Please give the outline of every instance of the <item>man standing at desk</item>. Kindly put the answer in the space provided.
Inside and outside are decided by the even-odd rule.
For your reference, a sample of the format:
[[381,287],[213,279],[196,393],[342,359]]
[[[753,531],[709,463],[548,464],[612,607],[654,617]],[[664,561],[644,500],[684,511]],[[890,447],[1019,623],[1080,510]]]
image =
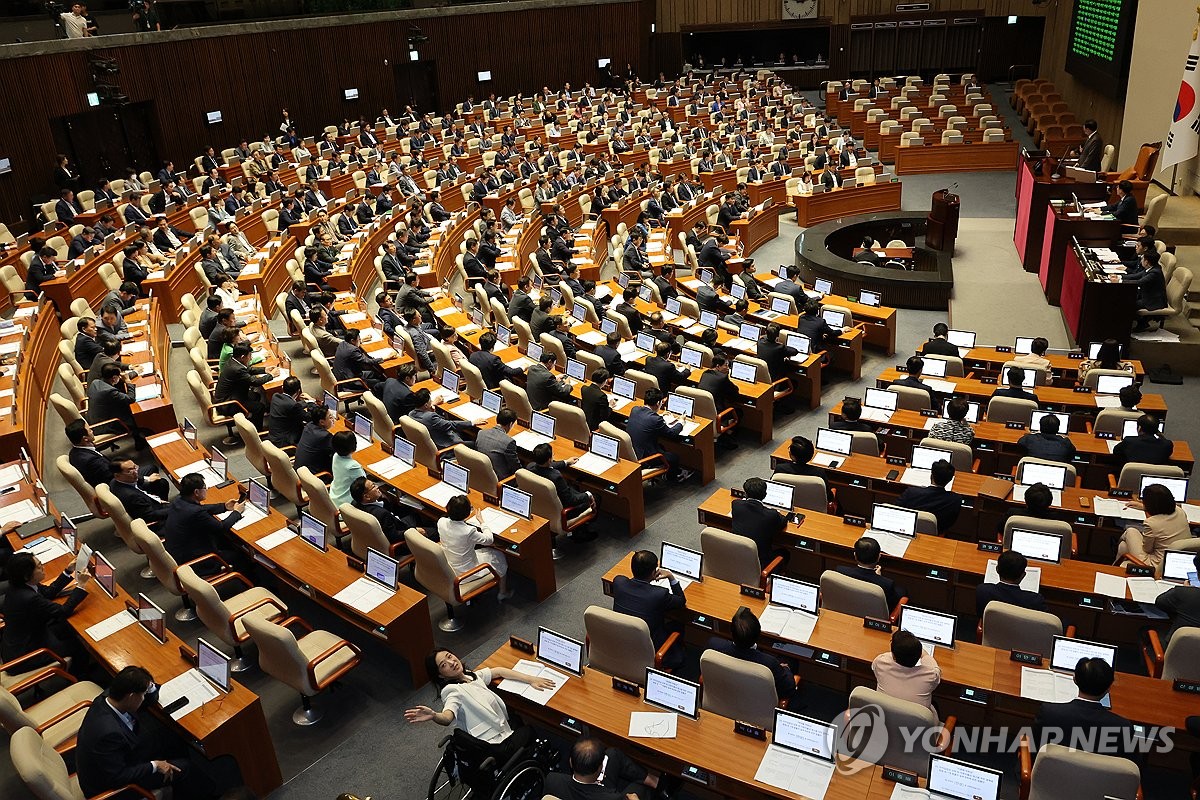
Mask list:
[[[640,550],[633,555],[631,561],[632,578],[622,575],[615,577],[612,585],[613,607],[614,611],[639,618],[646,622],[656,651],[664,644],[668,637],[667,614],[671,611],[686,607],[686,599],[678,579],[668,570],[659,568],[657,554],[648,550]],[[670,667],[682,664],[683,652],[681,647],[671,648],[664,658],[664,665]],[[654,583],[663,579],[668,581],[669,589]]]
[[1093,119],[1089,119],[1084,122],[1084,129],[1086,133],[1085,139],[1074,152],[1078,154],[1077,168],[1096,172],[1100,170],[1104,147],[1104,143],[1098,132],[1098,123]]

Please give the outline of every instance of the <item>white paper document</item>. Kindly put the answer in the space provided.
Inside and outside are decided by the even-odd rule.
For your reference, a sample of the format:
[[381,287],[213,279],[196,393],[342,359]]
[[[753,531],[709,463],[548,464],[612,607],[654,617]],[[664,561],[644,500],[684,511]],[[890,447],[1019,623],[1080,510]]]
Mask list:
[[[1040,587],[1040,579],[1042,571],[1040,567],[1027,567],[1025,576],[1020,583],[1020,588],[1026,591],[1038,592]],[[985,573],[984,582],[991,584],[998,584],[1000,581],[997,569],[997,562],[994,558],[988,561]]]
[[606,339],[606,335],[599,331],[592,330],[579,334],[576,338],[580,341],[593,347],[603,343]]
[[883,552],[894,557],[903,558],[912,539],[908,537],[899,535],[884,531],[868,529],[863,535],[876,540]]
[[452,413],[473,424],[478,425],[494,418],[494,414],[481,406],[473,402],[466,402],[451,409]]
[[572,466],[576,469],[586,472],[593,475],[599,476],[615,465],[620,462],[611,460],[590,452],[588,452],[578,458],[578,459]]
[[363,312],[354,312],[352,313],[344,313],[340,315],[341,322],[345,325],[350,325],[367,320],[367,314]]
[[219,474],[211,468],[206,460],[202,459],[201,460],[179,467],[175,471],[177,478],[182,479],[184,476],[195,473],[202,473],[206,481],[206,485],[211,487],[224,481],[226,476]]
[[291,539],[297,538],[297,534],[285,526],[284,528],[266,535],[260,538],[256,542],[257,546],[265,550],[270,550]]
[[1158,596],[1177,585],[1171,582],[1158,580],[1148,576],[1127,577],[1126,580],[1131,598],[1136,601],[1144,603],[1154,603]]
[[954,382],[932,378],[924,377],[921,380],[937,393],[946,394],[952,394],[956,392],[957,387]]
[[458,495],[464,494],[463,491],[444,482],[439,482],[419,493],[418,496],[441,508],[445,508],[450,499]]
[[36,557],[41,563],[46,564],[62,557],[72,555],[71,551],[62,540],[48,536],[41,538],[35,546],[26,545],[23,549]]
[[162,446],[177,441],[182,441],[184,437],[177,431],[171,431],[155,436],[146,438],[148,443],[152,447]]
[[506,366],[512,367],[517,369],[526,370],[535,363],[530,359],[524,356],[520,356],[512,360],[504,362]]
[[1065,703],[1075,699],[1078,692],[1071,675],[1025,666],[1021,669],[1021,680],[1020,695],[1025,698],[1052,703]]
[[369,469],[375,472],[386,479],[391,479],[405,473],[414,467],[393,456],[388,456],[372,464],[367,465]]
[[812,634],[818,619],[816,615],[778,605],[768,605],[760,617],[760,623],[762,630],[787,640],[804,643],[808,641]]
[[1097,572],[1095,578],[1093,592],[1097,594],[1101,594],[1112,597],[1122,599],[1126,599],[1126,582],[1124,576]]
[[128,354],[132,353],[145,352],[149,350],[149,342],[145,340],[144,340],[130,342],[128,341],[124,343],[122,349],[124,353]]
[[628,736],[632,738],[676,738],[677,734],[678,715],[670,712],[631,712]]
[[813,800],[822,800],[827,792],[829,784],[835,771],[835,763],[812,758],[776,745],[768,745],[754,778],[755,781]]
[[894,412],[883,409],[866,406],[862,408],[861,419],[863,420],[885,424],[890,422]]
[[265,519],[268,515],[251,504],[247,502],[241,518],[233,526],[233,530],[241,530]]
[[0,486],[6,487],[20,482],[24,480],[25,474],[20,464],[13,464],[0,470]]
[[818,452],[811,459],[809,463],[824,467],[829,467],[844,461],[848,456],[832,453],[822,453]]
[[1094,510],[1097,515],[1111,518],[1133,520],[1144,520],[1145,516],[1144,511],[1127,507],[1125,501],[1098,496],[1093,499]]
[[95,641],[99,641],[136,622],[134,616],[127,611],[123,609],[115,614],[89,627],[85,631],[88,637]]
[[542,443],[552,444],[554,440],[549,437],[531,430],[524,430],[513,437],[513,441],[519,449],[526,450],[531,450]]
[[209,701],[220,697],[220,692],[196,669],[191,669],[162,684],[159,691],[159,703],[165,707],[183,696],[188,699],[185,705],[171,713],[171,717],[177,721]]
[[37,518],[44,513],[41,507],[28,498],[0,508],[0,526],[14,521],[23,524]]
[[1120,399],[1118,395],[1108,395],[1092,394],[1096,407],[1101,408],[1118,408],[1121,404]]
[[134,392],[136,402],[143,402],[161,397],[162,393],[162,386],[156,382],[152,384],[145,384],[136,386]]
[[481,523],[494,533],[502,532],[517,524],[519,518],[499,509],[488,507],[484,507],[473,517],[477,523]]
[[334,595],[335,599],[362,613],[368,613],[392,597],[394,593],[378,582],[364,576],[358,579]]
[[554,682],[553,689],[537,689],[526,683],[509,679],[502,680],[497,687],[514,694],[520,695],[541,705],[545,705],[569,679],[568,675],[557,671],[542,663],[521,658],[513,667],[514,671],[531,676],[546,678]]

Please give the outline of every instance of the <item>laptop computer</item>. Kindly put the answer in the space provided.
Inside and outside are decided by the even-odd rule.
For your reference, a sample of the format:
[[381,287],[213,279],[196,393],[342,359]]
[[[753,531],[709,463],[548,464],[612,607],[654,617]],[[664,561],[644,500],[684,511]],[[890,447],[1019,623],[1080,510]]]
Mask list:
[[876,540],[884,552],[897,557],[902,557],[916,534],[916,527],[918,516],[918,511],[887,504],[873,504],[870,526],[864,535]]
[[1017,551],[1029,559],[1058,564],[1061,560],[1062,544],[1062,535],[1060,534],[1017,528],[1013,528],[1011,532],[1011,540],[1010,549]]
[[880,423],[888,423],[897,407],[898,399],[898,394],[890,391],[869,387],[865,391],[860,419]]
[[1051,491],[1054,505],[1060,506],[1062,502],[1062,489],[1066,486],[1068,472],[1066,465],[1056,465],[1027,462],[1021,470],[1018,483],[1014,484],[1012,499],[1018,502],[1024,502],[1025,493],[1028,487],[1036,483],[1041,483],[1047,486]]
[[930,800],[999,800],[1003,774],[1000,771],[976,765],[962,760],[931,754],[927,788]]
[[[964,421],[974,424],[979,422],[982,409],[981,403],[973,401],[968,401],[968,411]],[[949,400],[944,400],[942,408],[942,419],[949,419]]]
[[1156,484],[1161,485],[1168,489],[1177,503],[1185,502],[1188,490],[1188,479],[1184,477],[1169,477],[1149,475],[1142,475],[1139,484],[1138,497],[1149,485]]
[[957,617],[952,614],[906,605],[901,609],[899,628],[910,632],[925,645],[930,652],[933,645],[951,648],[954,646]]
[[817,451],[812,458],[811,463],[826,467],[837,467],[851,452],[853,437],[850,432],[836,431],[826,428],[818,428],[814,444]]
[[597,433],[592,433],[590,446],[588,452],[579,457],[573,467],[593,475],[601,475],[619,462],[619,442],[616,438]]

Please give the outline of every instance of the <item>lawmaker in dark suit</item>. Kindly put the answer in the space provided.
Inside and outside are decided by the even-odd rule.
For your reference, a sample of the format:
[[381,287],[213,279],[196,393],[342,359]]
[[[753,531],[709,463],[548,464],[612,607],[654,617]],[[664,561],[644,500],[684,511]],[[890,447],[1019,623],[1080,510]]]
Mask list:
[[465,442],[462,433],[473,428],[472,423],[462,420],[451,420],[440,415],[434,408],[429,390],[424,388],[416,391],[412,400],[415,404],[414,410],[409,413],[410,417],[425,426],[435,447],[440,450]]
[[1098,132],[1098,125],[1095,119],[1089,119],[1084,122],[1084,129],[1086,133],[1086,138],[1080,145],[1077,165],[1079,169],[1094,171],[1100,171],[1103,154],[1104,144]]
[[[1125,274],[1121,281],[1137,286],[1137,307],[1146,310],[1155,310],[1168,307],[1165,276],[1160,265],[1160,256],[1157,250],[1148,249],[1142,255],[1142,271]],[[1149,327],[1149,319],[1139,319],[1135,330],[1144,330]]]
[[710,367],[703,372],[698,382],[698,388],[710,393],[713,397],[718,413],[731,408],[736,408],[741,401],[742,397],[738,388],[729,377],[730,369],[728,359],[724,355],[718,354],[713,356]]
[[367,389],[374,391],[386,377],[380,362],[368,354],[359,344],[360,332],[357,328],[347,328],[342,342],[337,345],[332,366],[335,377],[340,381],[352,379],[359,379]]
[[[567,481],[560,471],[574,463],[577,458],[566,461],[553,459],[553,449],[551,444],[543,443],[534,447],[531,453],[532,460],[526,469],[553,484],[566,516],[571,517],[594,505],[595,501],[591,492],[580,490]],[[572,533],[572,538],[583,541],[594,538],[594,534],[588,535],[581,528]]]
[[1173,452],[1173,442],[1160,433],[1157,419],[1149,414],[1144,414],[1137,420],[1137,435],[1123,439],[1117,444],[1113,452],[1118,464],[1122,466],[1128,463],[1168,464]]
[[422,526],[419,517],[414,514],[404,513],[400,504],[390,504],[385,500],[378,483],[367,477],[361,476],[354,479],[349,489],[353,507],[372,516],[377,520],[384,535],[392,545],[404,541],[404,533],[407,529]]
[[513,475],[521,466],[515,442],[510,433],[510,429],[517,419],[516,414],[512,409],[504,407],[497,413],[495,426],[481,430],[476,438],[475,449],[489,459],[498,479],[503,480]]
[[[223,503],[204,504],[208,491],[203,473],[193,473],[183,477],[179,483],[179,496],[171,503],[161,530],[166,551],[180,564],[214,553],[229,563],[241,559],[227,546],[229,533],[242,516],[246,504],[232,499]],[[211,559],[196,565],[196,574],[205,575],[219,571],[220,564]],[[227,511],[232,512],[221,521],[215,515]]]
[[232,352],[221,369],[214,391],[214,401],[219,404],[231,400],[238,402],[256,428],[261,429],[267,405],[262,400],[261,387],[274,379],[274,375],[259,367],[250,366],[252,348],[248,342],[242,341],[232,347]]
[[[1156,607],[1172,616],[1172,624],[1170,630],[1161,636],[1163,647],[1167,646],[1172,635],[1181,628],[1190,627],[1200,627],[1200,587],[1190,586],[1176,586],[1159,595],[1155,601]],[[1193,560],[1195,569],[1200,573],[1200,553]]]
[[307,466],[314,475],[323,472],[331,472],[333,454],[332,435],[329,430],[334,420],[333,414],[326,406],[314,406],[309,413],[309,420],[302,431],[293,460],[296,469]]
[[646,391],[643,405],[634,407],[630,412],[626,428],[638,459],[642,459],[655,455],[663,455],[670,467],[667,477],[682,482],[690,478],[693,472],[679,467],[679,457],[676,453],[664,450],[660,442],[660,437],[675,440],[682,439],[683,424],[677,421],[669,426],[662,415],[666,402],[666,394],[659,390],[652,388]]
[[880,586],[884,591],[888,607],[894,609],[902,597],[908,593],[891,578],[882,575],[880,561],[882,551],[877,541],[868,535],[859,539],[854,546],[856,564],[852,566],[848,565],[838,566],[837,571],[844,575]]
[[103,353],[103,348],[97,339],[98,331],[97,324],[93,318],[85,317],[78,322],[78,334],[75,339],[74,350],[75,359],[84,370],[90,368],[94,359]]
[[531,321],[535,306],[534,302],[529,293],[531,282],[527,276],[523,276],[518,280],[517,287],[507,307],[506,312],[509,318],[519,317],[527,322]]
[[85,715],[78,731],[75,755],[79,788],[85,796],[91,797],[132,784],[151,792],[172,785],[176,797],[194,796],[191,771],[186,767],[186,758],[170,761],[151,758],[162,753],[162,738],[152,742],[142,736],[138,712],[153,683],[151,674],[140,666],[125,666],[113,679],[108,690],[93,700]]
[[[633,554],[631,561],[632,578],[622,575],[615,577],[612,586],[613,610],[639,618],[646,622],[656,651],[664,644],[669,634],[666,616],[669,612],[686,607],[686,599],[678,581],[670,571],[659,568],[656,554],[648,550],[641,550]],[[664,660],[668,667],[682,662],[683,650],[680,646],[670,650]],[[670,589],[652,583],[664,578],[668,581]]]
[[787,522],[786,517],[776,509],[767,507],[763,503],[767,493],[766,482],[760,478],[754,477],[744,481],[743,488],[747,498],[734,500],[731,505],[732,529],[736,534],[747,537],[753,541],[758,551],[760,567],[765,569],[774,557],[776,549],[775,542],[784,532]]
[[778,698],[782,701],[791,698],[797,689],[792,670],[786,663],[758,649],[757,645],[761,632],[761,626],[757,617],[747,608],[743,607],[736,612],[731,621],[730,633],[732,641],[716,636],[710,638],[705,647],[729,656],[767,667],[772,673]]
[[26,299],[35,300],[40,292],[41,284],[55,278],[58,268],[56,262],[57,254],[54,248],[45,245],[29,263],[25,285],[27,290]]
[[607,392],[611,390],[611,376],[608,370],[602,368],[594,371],[591,376],[591,382],[582,386],[580,406],[584,413],[590,430],[595,431],[601,423],[609,420],[612,410]]
[[[131,408],[135,401],[132,389],[126,382],[120,365],[111,362],[103,368],[101,378],[93,381],[88,387],[88,420],[93,424],[107,420],[115,419],[124,424],[124,429],[134,433],[135,440],[140,440],[140,435],[136,426]],[[110,423],[103,428],[102,433],[121,432]]]
[[113,479],[108,486],[132,519],[140,519],[151,525],[165,519],[170,505],[165,500],[170,482],[156,474],[143,476],[138,465],[132,459],[123,459],[115,464]]
[[551,351],[544,350],[540,362],[529,367],[527,374],[526,391],[530,403],[534,410],[545,410],[551,402],[556,401],[571,405],[575,404],[570,385],[550,371],[557,358]]
[[617,348],[621,342],[621,336],[615,332],[607,335],[605,344],[597,345],[593,352],[597,357],[601,358],[610,374],[615,375],[623,375],[628,368]]
[[772,380],[778,380],[785,377],[796,371],[797,365],[789,360],[794,356],[798,355],[798,351],[794,348],[779,342],[778,340],[781,330],[780,326],[774,323],[769,323],[764,331],[763,337],[757,343],[757,357],[765,362]]
[[932,388],[920,380],[920,376],[923,370],[924,360],[917,356],[912,356],[906,361],[905,370],[907,374],[904,378],[893,381],[888,385],[901,386],[922,390],[928,397],[929,408],[939,408],[936,395]]
[[1022,589],[1019,584],[1025,578],[1027,567],[1027,558],[1013,549],[1001,554],[997,559],[996,569],[999,579],[999,583],[979,583],[976,588],[976,614],[981,619],[988,604],[994,601],[1036,611],[1046,611],[1046,602],[1039,593]]
[[[86,588],[90,575],[83,573],[77,576],[78,586],[70,591],[65,602],[60,604],[53,601],[61,595],[73,576],[73,561],[51,584],[43,585],[46,575],[44,565],[32,554],[23,550],[11,555],[6,566],[8,588],[2,607],[5,624],[4,634],[0,641],[0,658],[7,662],[41,648],[47,648],[61,656],[70,656],[78,649],[68,644],[61,624],[87,596]],[[48,662],[48,658],[40,657],[21,666],[21,672]]]
[[1138,226],[1138,209],[1136,200],[1133,195],[1133,184],[1127,180],[1123,180],[1118,183],[1117,190],[1117,201],[1105,206],[1103,210],[1114,216],[1116,220],[1127,225]]
[[94,446],[92,433],[87,423],[81,419],[68,424],[65,429],[68,438],[72,445],[68,453],[69,463],[78,471],[89,485],[96,486],[109,483],[113,475],[112,462],[98,451]]
[[962,498],[957,494],[944,488],[954,479],[955,469],[950,461],[944,459],[934,463],[931,468],[931,485],[923,487],[910,486],[901,493],[896,501],[898,505],[913,510],[930,512],[936,517],[939,535],[944,535],[957,519],[962,507]]
[[937,323],[933,330],[934,336],[925,343],[922,348],[922,352],[926,354],[960,357],[960,352],[957,346],[947,340],[949,329],[945,323]]
[[401,417],[407,414],[417,407],[415,395],[411,388],[415,382],[416,370],[415,365],[410,363],[399,365],[396,377],[387,379],[383,384],[380,391],[380,399],[392,420],[398,424]]
[[1024,388],[1026,372],[1022,367],[1012,366],[1006,369],[1007,385],[996,390],[992,393],[992,397],[1006,397],[1016,399],[1022,399],[1037,402],[1037,396]]
[[666,341],[656,341],[654,347],[656,353],[646,359],[641,370],[657,379],[659,389],[665,393],[671,392],[689,378],[691,370],[684,368],[677,369],[669,359],[671,351],[671,344]]
[[499,357],[492,352],[497,343],[495,335],[489,331],[481,335],[479,341],[479,349],[471,353],[468,357],[467,361],[479,371],[486,387],[493,390],[498,388],[501,380],[507,379],[511,380],[517,376],[522,374],[519,368],[507,366]]
[[268,439],[277,447],[295,447],[299,441],[305,424],[305,416],[314,405],[303,396],[300,380],[293,375],[284,379],[281,389],[272,396],[269,408],[267,423]]
[[1079,661],[1075,668],[1074,681],[1078,689],[1078,698],[1066,703],[1043,703],[1035,719],[1035,743],[1039,748],[1050,741],[1079,750],[1132,759],[1131,741],[1133,734],[1132,723],[1104,707],[1101,702],[1108,693],[1114,679],[1113,668],[1101,658],[1087,658]]

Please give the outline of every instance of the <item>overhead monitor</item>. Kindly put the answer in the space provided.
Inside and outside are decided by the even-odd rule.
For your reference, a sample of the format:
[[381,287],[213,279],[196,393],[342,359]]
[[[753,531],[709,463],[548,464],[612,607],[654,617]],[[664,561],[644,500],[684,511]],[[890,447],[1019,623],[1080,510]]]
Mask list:
[[481,71],[477,71],[477,80],[480,82],[484,82],[492,80],[492,74],[490,70],[485,70]]
[[359,90],[356,88],[349,88],[344,90],[344,100],[357,100],[359,97]]

